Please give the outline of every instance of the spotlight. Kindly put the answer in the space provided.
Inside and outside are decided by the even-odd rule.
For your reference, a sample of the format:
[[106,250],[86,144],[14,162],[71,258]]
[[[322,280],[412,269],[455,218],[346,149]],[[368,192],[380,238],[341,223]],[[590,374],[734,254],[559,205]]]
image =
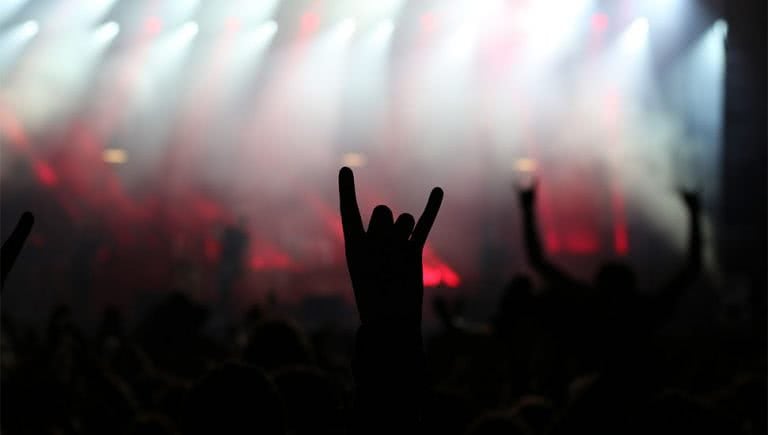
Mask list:
[[102,158],[104,162],[112,164],[124,164],[127,160],[127,154],[125,150],[118,148],[112,148],[103,150],[102,154]]
[[39,31],[39,25],[35,20],[31,20],[25,22],[20,29],[20,33],[23,37],[28,38],[34,37]]
[[181,31],[182,35],[186,37],[191,38],[197,35],[199,31],[199,27],[197,23],[193,22],[187,22],[182,26]]
[[256,30],[259,39],[266,39],[271,37],[277,32],[278,28],[278,24],[273,20],[268,20],[270,21],[265,22],[259,26]]
[[357,168],[362,167],[366,165],[367,160],[364,154],[355,152],[349,152],[351,153],[346,153],[342,155],[341,163],[346,166],[353,168]]
[[714,24],[713,27],[715,31],[718,34],[724,39],[727,38],[728,30],[728,25],[726,21],[722,19],[718,19]]
[[339,34],[343,39],[347,39],[353,36],[356,29],[356,24],[355,20],[351,18],[347,18],[342,21],[339,26]]
[[111,21],[102,25],[97,29],[96,34],[97,39],[104,42],[109,41],[119,34],[120,28],[119,24],[113,21]]
[[528,158],[520,158],[515,161],[514,166],[517,171],[526,173],[530,173],[536,170],[537,164],[535,160]]
[[632,23],[623,36],[623,42],[626,49],[631,52],[636,52],[642,50],[646,43],[649,29],[649,24],[647,18],[641,17],[632,22]]
[[390,20],[385,20],[379,24],[376,28],[375,33],[375,38],[378,40],[386,40],[391,36],[394,31],[394,23]]

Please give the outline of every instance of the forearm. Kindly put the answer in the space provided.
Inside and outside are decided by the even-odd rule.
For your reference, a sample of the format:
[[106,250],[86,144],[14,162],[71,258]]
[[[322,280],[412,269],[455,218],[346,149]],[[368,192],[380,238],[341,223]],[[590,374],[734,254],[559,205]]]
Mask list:
[[693,209],[689,211],[689,238],[685,263],[681,269],[666,285],[655,297],[658,314],[658,322],[662,323],[668,319],[674,312],[679,300],[686,290],[699,275],[703,266],[701,224],[698,210]]
[[696,274],[700,271],[702,264],[702,244],[701,221],[698,210],[692,210],[689,214],[689,220],[690,230],[688,246],[688,255],[686,267],[691,273]]
[[420,327],[409,327],[373,325],[363,325],[357,331],[353,368],[355,383],[355,396],[353,420],[353,433],[391,433],[395,430],[409,430],[420,428],[422,404],[425,386],[424,359]]
[[533,207],[525,207],[523,211],[523,219],[524,235],[527,258],[531,266],[538,270],[546,263],[544,259],[535,213]]

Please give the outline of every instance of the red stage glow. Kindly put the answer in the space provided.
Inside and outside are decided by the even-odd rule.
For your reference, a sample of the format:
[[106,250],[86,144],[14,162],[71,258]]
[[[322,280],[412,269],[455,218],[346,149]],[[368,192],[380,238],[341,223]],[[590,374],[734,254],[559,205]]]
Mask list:
[[597,252],[599,248],[598,243],[593,233],[586,231],[577,231],[567,234],[565,240],[566,250],[571,253],[576,254],[593,254]]
[[616,224],[614,227],[614,248],[616,253],[620,255],[626,255],[629,250],[629,243],[627,231],[626,226],[622,224]]
[[461,284],[461,280],[459,276],[453,269],[440,259],[431,247],[428,245],[424,247],[423,260],[423,282],[425,287],[436,287],[440,286],[452,288],[456,288]]
[[34,170],[38,180],[41,184],[47,187],[51,187],[55,186],[58,182],[58,176],[50,165],[45,162],[38,161],[34,163]]
[[629,250],[629,240],[626,222],[624,199],[622,195],[618,192],[613,195],[613,210],[614,216],[613,233],[614,249],[617,255],[626,255]]
[[205,255],[207,260],[213,262],[218,260],[221,251],[221,247],[219,241],[211,237],[205,239],[204,244],[204,249]]
[[545,244],[547,252],[551,254],[555,254],[560,252],[561,248],[560,241],[555,231],[551,230],[547,230],[545,233]]
[[252,270],[256,271],[267,270],[282,270],[291,268],[293,266],[293,262],[288,255],[268,245],[261,245],[255,250],[257,252],[251,256],[249,264]]

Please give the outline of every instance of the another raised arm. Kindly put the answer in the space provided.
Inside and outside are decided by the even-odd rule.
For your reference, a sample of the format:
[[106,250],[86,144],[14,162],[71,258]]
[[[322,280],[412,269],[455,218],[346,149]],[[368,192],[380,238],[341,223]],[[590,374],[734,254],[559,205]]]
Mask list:
[[552,284],[568,286],[583,286],[579,282],[569,275],[546,258],[541,243],[535,209],[536,197],[536,184],[534,183],[531,187],[519,190],[519,199],[523,214],[523,220],[524,236],[526,252],[529,264],[538,274]]
[[656,304],[662,317],[667,317],[674,309],[680,297],[685,291],[700,275],[702,268],[702,238],[700,216],[700,201],[698,196],[695,192],[682,191],[681,196],[688,212],[689,230],[687,253],[685,262],[683,266],[656,295]]

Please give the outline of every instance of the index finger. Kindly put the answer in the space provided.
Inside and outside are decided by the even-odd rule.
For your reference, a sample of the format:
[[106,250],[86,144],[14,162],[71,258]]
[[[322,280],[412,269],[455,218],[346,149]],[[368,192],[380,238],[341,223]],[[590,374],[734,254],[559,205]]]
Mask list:
[[345,241],[349,241],[358,239],[364,237],[364,229],[357,201],[353,173],[351,169],[347,167],[342,167],[339,173],[339,190],[341,218]]
[[7,275],[14,263],[23,246],[25,241],[30,233],[34,222],[34,216],[29,212],[25,212],[21,217],[18,222],[12,233],[2,246],[0,250],[0,285],[4,284]]
[[414,229],[413,234],[411,239],[420,246],[424,246],[429,233],[438,213],[443,197],[443,190],[437,187],[432,190],[425,208]]

